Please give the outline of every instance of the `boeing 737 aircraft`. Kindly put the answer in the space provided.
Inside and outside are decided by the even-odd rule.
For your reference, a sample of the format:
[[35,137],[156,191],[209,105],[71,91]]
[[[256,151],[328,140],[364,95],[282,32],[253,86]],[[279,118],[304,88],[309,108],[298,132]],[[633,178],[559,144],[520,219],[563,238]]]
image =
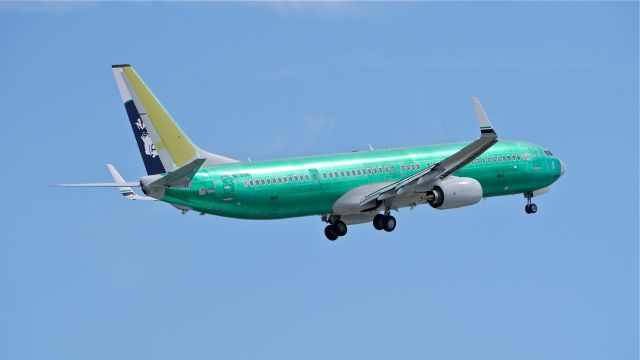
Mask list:
[[[376,230],[394,231],[397,221],[391,214],[391,210],[427,204],[438,210],[451,209],[476,204],[484,197],[523,194],[526,199],[525,213],[537,213],[537,207],[530,199],[548,191],[550,185],[565,173],[566,165],[542,146],[520,141],[500,141],[478,99],[472,99],[480,129],[480,137],[472,142],[355,152],[264,161],[244,162],[204,151],[195,145],[173,119],[130,65],[113,65],[112,70],[148,175],[135,182],[125,182],[112,165],[107,165],[115,183],[63,184],[58,186],[79,187],[117,187],[125,198],[132,200],[160,200],[168,203],[185,213],[192,210],[200,213],[245,219],[277,219],[317,215],[327,224],[323,232],[330,241],[347,234],[348,225],[371,222]],[[136,194],[131,187],[140,187],[146,196]]]

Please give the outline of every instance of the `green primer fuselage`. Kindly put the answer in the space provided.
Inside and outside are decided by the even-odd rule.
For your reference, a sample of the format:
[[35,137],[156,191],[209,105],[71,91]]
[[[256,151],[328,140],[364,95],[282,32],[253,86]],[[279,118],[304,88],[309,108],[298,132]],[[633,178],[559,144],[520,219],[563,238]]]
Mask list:
[[[400,180],[451,155],[469,143],[463,143],[354,152],[326,155],[229,164],[205,167],[199,170],[187,188],[167,188],[163,200],[179,207],[221,216],[248,219],[272,219],[327,214],[331,214],[333,205],[338,198],[347,192],[362,185]],[[484,197],[517,194],[534,191],[549,186],[561,176],[561,162],[556,158],[545,154],[543,148],[531,143],[516,141],[499,141],[474,161],[453,174],[454,176],[475,178],[481,184]]]

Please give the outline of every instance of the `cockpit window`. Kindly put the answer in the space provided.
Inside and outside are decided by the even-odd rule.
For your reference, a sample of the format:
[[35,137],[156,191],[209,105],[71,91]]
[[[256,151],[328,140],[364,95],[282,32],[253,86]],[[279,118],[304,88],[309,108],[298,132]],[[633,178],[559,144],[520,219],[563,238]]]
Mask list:
[[552,151],[545,150],[544,153],[549,156],[553,156],[554,155],[550,152]]

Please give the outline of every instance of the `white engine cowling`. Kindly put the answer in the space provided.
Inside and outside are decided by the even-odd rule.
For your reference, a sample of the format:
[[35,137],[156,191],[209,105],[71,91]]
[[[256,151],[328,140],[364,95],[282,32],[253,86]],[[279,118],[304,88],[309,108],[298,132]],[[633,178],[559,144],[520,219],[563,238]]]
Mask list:
[[449,209],[472,205],[478,203],[482,198],[483,193],[481,184],[476,180],[472,178],[462,177],[454,177],[452,176],[439,182],[427,195],[428,203],[433,207],[440,210]]

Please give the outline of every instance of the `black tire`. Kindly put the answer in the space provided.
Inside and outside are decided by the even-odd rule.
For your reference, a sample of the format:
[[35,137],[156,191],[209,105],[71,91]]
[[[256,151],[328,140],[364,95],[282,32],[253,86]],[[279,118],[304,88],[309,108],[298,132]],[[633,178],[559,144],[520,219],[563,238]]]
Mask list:
[[373,219],[373,225],[376,230],[383,230],[384,228],[384,226],[385,216],[381,214],[377,214]]
[[327,225],[329,226],[326,226],[324,231],[326,236],[328,240],[335,241],[338,237],[338,235],[335,229],[332,225]]
[[335,232],[336,232],[338,236],[345,236],[347,233],[348,229],[346,224],[342,221],[339,221],[334,224],[333,224]]
[[532,203],[531,205],[530,203],[529,210],[530,208],[530,213],[532,213],[532,214],[537,212],[537,205]]
[[526,205],[525,206],[525,211],[527,214],[531,214],[530,205],[528,204]]
[[395,218],[392,216],[386,216],[384,220],[384,230],[388,232],[389,232],[393,231],[396,227],[397,223]]

